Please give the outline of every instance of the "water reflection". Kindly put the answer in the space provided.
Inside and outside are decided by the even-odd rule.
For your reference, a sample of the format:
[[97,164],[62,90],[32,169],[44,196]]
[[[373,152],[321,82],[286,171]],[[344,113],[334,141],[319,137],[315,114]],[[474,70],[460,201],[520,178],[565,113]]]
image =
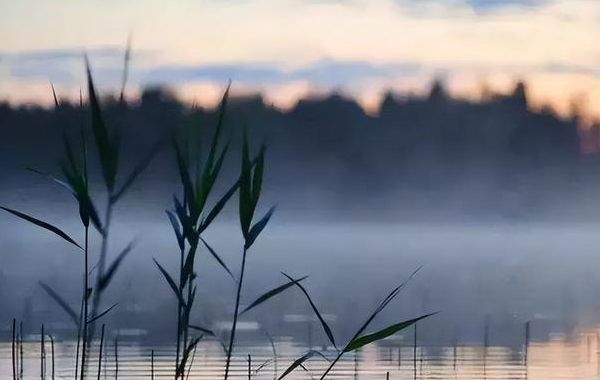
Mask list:
[[[525,379],[531,380],[600,379],[600,329],[581,332],[570,336],[559,334],[544,342],[532,342],[526,347],[512,347],[473,345],[459,345],[451,347],[429,346],[416,348],[406,342],[387,341],[380,345],[367,346],[364,350],[354,354],[348,354],[338,365],[329,378],[374,380],[385,379],[388,372],[390,379],[454,379],[458,380]],[[273,379],[306,349],[289,339],[281,339],[276,342],[277,357],[274,361],[272,347],[261,345],[244,345],[239,347],[232,365],[234,379],[247,379],[249,365],[251,379]],[[154,350],[154,378],[172,378],[172,347],[166,346],[151,347],[132,343],[120,345],[118,355],[118,378],[123,379],[150,379],[152,371],[151,351]],[[195,353],[189,379],[217,379],[222,376],[225,358],[222,347],[218,342],[207,341],[199,345]],[[72,379],[75,371],[73,357],[75,347],[72,342],[57,342],[55,349],[55,379]],[[24,378],[40,378],[40,343],[31,337],[31,341],[24,343],[23,358]],[[299,369],[290,375],[289,379],[317,379],[328,364],[324,359],[315,359],[306,364],[306,369]],[[12,379],[11,343],[1,343],[0,348],[0,379]],[[114,378],[116,372],[114,349],[112,343],[107,346],[101,366],[101,378]],[[92,378],[96,378],[98,366],[97,346],[92,353],[93,359],[89,369]],[[51,350],[47,341],[46,379],[51,379],[52,367]],[[328,356],[334,355],[334,351],[329,351]]]

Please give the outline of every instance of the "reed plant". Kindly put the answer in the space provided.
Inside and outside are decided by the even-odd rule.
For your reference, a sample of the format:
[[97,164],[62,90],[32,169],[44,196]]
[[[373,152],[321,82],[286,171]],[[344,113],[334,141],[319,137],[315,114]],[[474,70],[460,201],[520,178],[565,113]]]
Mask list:
[[[281,273],[289,281],[263,294],[242,311],[239,309],[248,252],[268,223],[272,216],[275,208],[271,207],[258,221],[253,222],[261,194],[263,179],[265,159],[265,146],[263,145],[254,159],[250,159],[248,140],[245,133],[242,144],[242,156],[241,173],[239,179],[239,220],[244,242],[242,253],[240,274],[238,278],[234,312],[226,358],[224,380],[228,379],[232,356],[235,344],[235,337],[238,319],[243,314],[292,287],[298,288],[305,297],[328,339],[335,350],[336,355],[320,378],[325,379],[343,355],[357,350],[364,346],[388,337],[433,314],[428,314],[409,320],[396,323],[383,329],[370,334],[364,334],[374,320],[398,295],[405,286],[417,273],[421,268],[417,269],[407,280],[393,288],[355,333],[342,349],[338,348],[332,331],[306,289],[301,283],[307,276],[300,277],[296,279],[285,273]],[[298,367],[305,368],[303,363],[313,357],[319,356],[328,360],[326,354],[315,350],[310,350],[293,362],[278,378],[283,379]]]
[[[229,378],[239,319],[247,312],[289,289],[298,289],[307,301],[335,353],[331,359],[329,353],[310,349],[294,362],[278,377],[277,354],[273,340],[267,333],[273,352],[273,359],[266,361],[253,370],[249,354],[247,375],[249,379],[271,363],[274,368],[274,378],[283,379],[299,367],[306,370],[305,362],[314,357],[324,358],[330,363],[319,379],[324,380],[344,355],[390,336],[433,314],[428,314],[396,323],[372,333],[366,333],[374,321],[398,295],[408,282],[420,269],[390,291],[343,346],[338,345],[333,332],[302,283],[308,276],[295,278],[283,272],[284,283],[262,294],[241,311],[247,263],[251,249],[270,221],[276,207],[271,207],[259,216],[259,207],[262,194],[265,165],[266,147],[263,143],[252,157],[246,131],[243,135],[241,146],[241,165],[239,175],[230,180],[224,193],[215,198],[213,194],[223,180],[223,167],[230,145],[228,141],[224,142],[224,123],[230,88],[228,85],[218,107],[215,129],[206,145],[196,126],[171,139],[182,192],[173,196],[173,206],[166,214],[177,243],[178,273],[174,277],[154,258],[154,263],[177,299],[176,320],[174,378],[179,380],[189,377],[198,344],[205,336],[216,336],[211,330],[192,322],[197,289],[196,259],[200,251],[204,251],[215,260],[231,278],[235,286],[233,315],[227,344],[223,344],[225,355],[224,380]],[[82,289],[78,312],[51,285],[40,283],[42,288],[71,319],[77,330],[77,346],[75,356],[75,379],[86,379],[90,346],[94,339],[95,323],[111,311],[116,304],[101,310],[103,295],[125,259],[133,249],[133,243],[128,244],[109,262],[110,231],[115,207],[150,163],[160,146],[156,145],[124,176],[119,175],[123,168],[122,158],[120,154],[121,132],[119,128],[109,128],[94,83],[89,64],[86,57],[86,68],[91,134],[87,133],[85,125],[80,125],[76,146],[72,137],[65,133],[63,158],[59,165],[62,175],[56,176],[34,169],[29,170],[46,177],[72,194],[76,202],[83,236],[83,244],[58,227],[46,221],[7,207],[0,208],[17,217],[54,234],[69,244],[78,253],[82,253]],[[243,244],[240,250],[239,274],[235,276],[216,251],[204,238],[205,233],[237,192],[238,196],[237,209]],[[104,201],[103,218],[97,212],[97,191],[92,192],[88,164],[88,134],[93,137],[101,178]],[[18,361],[18,349],[22,350],[22,329],[16,334],[16,319],[12,322],[12,370],[14,379],[22,378],[22,359]],[[94,230],[98,232],[100,247],[97,264],[92,276],[90,242],[91,234]],[[125,108],[124,92],[130,53],[129,45],[126,51],[120,101],[121,110]],[[100,379],[105,338],[105,324],[101,330],[97,378]],[[41,372],[45,373],[45,333],[42,327]],[[116,338],[114,343],[115,379],[118,378],[118,342]],[[52,90],[56,108],[61,108],[53,85]],[[52,370],[54,374],[54,339],[52,336]],[[154,350],[151,359],[151,376],[154,377]],[[85,110],[81,99],[80,110]]]
[[[233,280],[236,286],[234,313],[228,343],[223,345],[226,356],[225,371],[225,379],[229,377],[230,363],[235,346],[238,318],[245,312],[255,307],[292,286],[295,282],[291,281],[265,293],[244,310],[240,312],[240,304],[248,252],[271,218],[275,208],[271,207],[257,222],[254,219],[262,189],[266,146],[262,145],[255,156],[251,159],[247,137],[244,133],[242,144],[242,160],[240,174],[220,197],[209,207],[209,197],[219,177],[230,143],[221,144],[226,110],[230,87],[228,86],[218,107],[216,127],[205,156],[201,155],[203,151],[201,141],[195,141],[191,133],[186,134],[183,139],[174,138],[173,143],[182,192],[180,196],[175,195],[173,199],[174,207],[166,212],[178,244],[179,262],[179,277],[172,276],[156,259],[154,262],[177,299],[176,353],[175,360],[175,379],[183,379],[188,361],[198,343],[205,335],[216,336],[208,328],[189,323],[196,294],[196,282],[195,261],[200,243]],[[219,255],[203,237],[203,233],[207,230],[236,192],[239,192],[238,213],[244,242],[239,275],[235,276]],[[201,336],[191,337],[190,330],[198,332]],[[295,281],[303,281],[305,277]]]
[[[133,249],[132,243],[123,248],[111,262],[107,264],[109,232],[114,207],[123,197],[146,168],[159,148],[158,144],[131,169],[127,175],[118,179],[120,164],[120,132],[116,129],[108,129],[94,84],[89,63],[85,56],[89,106],[92,133],[107,198],[104,219],[100,218],[91,189],[88,164],[88,150],[86,126],[79,124],[78,149],[74,145],[69,133],[65,131],[63,139],[63,158],[59,163],[61,176],[57,176],[35,169],[28,169],[47,178],[70,193],[75,199],[83,232],[83,244],[78,243],[73,237],[55,225],[33,216],[7,207],[0,208],[19,218],[56,235],[74,247],[76,252],[83,252],[82,276],[83,280],[80,312],[78,314],[65,299],[48,284],[40,282],[41,287],[72,320],[77,330],[77,351],[75,355],[75,377],[83,380],[86,376],[89,346],[94,337],[95,322],[111,311],[116,305],[100,310],[102,297],[126,257]],[[94,280],[90,277],[90,262],[91,258],[90,245],[90,226],[98,232],[102,242]],[[52,90],[56,110],[60,109],[60,104],[53,85]],[[125,64],[124,71],[126,72],[130,54],[128,46],[125,55]],[[80,96],[80,112],[84,110],[83,101]],[[124,108],[123,92],[120,99]],[[122,93],[126,86],[123,82]],[[124,74],[123,81],[128,77]]]
[[[240,181],[236,179],[214,203],[210,204],[210,197],[220,175],[228,151],[229,143],[221,143],[223,133],[225,113],[229,94],[229,85],[224,93],[218,108],[216,127],[205,154],[202,140],[188,129],[184,136],[174,136],[173,145],[182,193],[173,197],[173,209],[165,211],[175,235],[178,246],[179,266],[178,276],[173,276],[155,259],[153,260],[177,299],[176,322],[176,338],[175,379],[183,378],[188,361],[200,339],[206,334],[214,336],[213,332],[206,328],[190,323],[197,288],[195,264],[200,245],[235,280],[234,276],[222,259],[203,237],[203,233],[208,229],[239,187]],[[202,336],[192,337],[190,330],[198,331]]]
[[344,355],[356,351],[369,344],[379,341],[399,332],[436,313],[427,314],[408,320],[397,322],[383,329],[367,334],[365,333],[377,316],[384,311],[387,307],[398,295],[410,280],[419,272],[421,268],[419,268],[409,276],[409,278],[393,288],[383,299],[375,309],[358,328],[353,335],[341,349],[337,346],[331,329],[319,311],[306,289],[299,281],[284,273],[282,274],[298,288],[308,301],[312,309],[334,349],[336,353],[332,360],[327,357],[325,353],[315,350],[310,350],[297,359],[279,376],[279,380],[283,379],[291,373],[297,368],[303,366],[304,362],[314,357],[321,357],[328,361],[329,365],[319,378],[321,380],[325,379],[330,373],[335,366]]
[[[224,379],[228,379],[232,355],[234,348],[237,325],[240,314],[240,302],[247,259],[247,253],[266,226],[274,212],[275,208],[271,207],[258,221],[254,222],[254,218],[258,204],[261,195],[264,171],[265,155],[265,145],[261,146],[254,160],[250,160],[249,146],[247,136],[244,132],[242,147],[242,154],[241,171],[239,179],[239,196],[238,209],[240,225],[244,241],[240,269],[235,297],[235,305],[226,358]],[[261,302],[266,301],[265,297]]]

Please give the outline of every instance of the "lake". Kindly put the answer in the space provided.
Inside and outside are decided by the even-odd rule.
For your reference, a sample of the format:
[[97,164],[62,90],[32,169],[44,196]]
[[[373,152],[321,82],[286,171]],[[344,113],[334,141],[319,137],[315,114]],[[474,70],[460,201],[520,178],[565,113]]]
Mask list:
[[[572,336],[557,334],[547,341],[532,342],[526,347],[513,347],[470,345],[448,346],[419,346],[415,349],[411,342],[412,331],[405,333],[405,341],[400,339],[385,341],[379,345],[368,346],[360,352],[349,354],[338,364],[328,378],[373,380],[386,378],[387,371],[390,379],[445,379],[470,380],[493,379],[563,380],[570,379],[598,379],[600,375],[600,353],[598,343],[599,330],[586,330]],[[151,353],[154,349],[154,378],[172,378],[172,347],[162,345],[155,347],[130,343],[121,343],[118,350],[118,378],[123,379],[150,379],[152,372]],[[256,379],[271,379],[275,377],[272,346],[262,345],[241,345],[236,352],[245,354],[236,356],[232,364],[232,378],[247,379],[248,367],[248,353],[251,357],[251,378]],[[218,379],[222,377],[225,356],[219,343],[207,341],[199,345],[195,353],[189,379]],[[73,378],[74,370],[73,352],[75,347],[72,342],[57,342],[55,349],[55,379]],[[277,354],[276,366],[279,376],[293,360],[308,349],[296,344],[290,339],[281,338],[275,343]],[[39,342],[24,343],[24,378],[41,378],[40,347]],[[315,358],[306,363],[306,371],[299,368],[286,378],[292,379],[307,379],[318,378],[327,365],[325,359]],[[3,343],[0,347],[0,379],[12,379],[10,343]],[[106,348],[100,378],[114,379],[115,375],[114,345],[110,344]],[[52,363],[51,346],[47,341],[46,378],[52,379]],[[92,353],[92,363],[89,378],[96,378],[98,359],[96,347]],[[331,357],[336,353],[329,349],[325,355]]]

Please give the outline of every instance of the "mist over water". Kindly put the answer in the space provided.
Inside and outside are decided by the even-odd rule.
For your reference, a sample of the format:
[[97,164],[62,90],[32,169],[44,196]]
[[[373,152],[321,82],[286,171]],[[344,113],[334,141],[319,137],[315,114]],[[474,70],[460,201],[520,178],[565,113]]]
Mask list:
[[[424,267],[391,308],[390,315],[377,320],[381,325],[427,312],[442,311],[439,315],[423,323],[422,340],[431,343],[448,343],[457,337],[463,342],[482,342],[486,317],[491,325],[491,340],[498,344],[518,344],[522,341],[524,323],[530,320],[539,321],[534,337],[543,339],[551,332],[571,332],[574,327],[591,326],[596,322],[600,302],[597,298],[600,282],[596,272],[600,259],[596,251],[600,240],[597,224],[505,223],[414,223],[292,222],[283,207],[268,232],[252,251],[242,303],[247,304],[267,290],[285,282],[280,270],[295,276],[309,275],[306,285],[323,312],[338,317],[332,324],[340,336],[349,335],[390,288],[407,277],[419,266]],[[111,290],[110,298],[123,305],[109,320],[111,325],[130,328],[144,326],[154,338],[169,338],[164,328],[173,324],[169,309],[173,303],[172,295],[156,272],[151,259],[156,257],[168,268],[176,268],[178,256],[173,246],[174,239],[167,223],[158,212],[123,213],[115,226],[114,250],[126,245],[134,237],[138,243]],[[79,269],[82,263],[81,254],[46,234],[30,234],[30,226],[5,220],[1,223],[4,232],[2,263],[2,276],[3,318],[8,320],[15,314],[34,326],[44,320],[49,323],[62,320],[64,316],[38,286],[38,280],[51,284],[73,300],[78,299]],[[197,266],[200,288],[198,310],[201,324],[215,326],[219,320],[227,320],[232,310],[228,302],[234,290],[233,282],[203,249]],[[244,317],[250,321],[258,321],[273,334],[291,334],[306,340],[306,329],[284,322],[285,314],[310,314],[299,293],[293,292]],[[235,273],[241,252],[238,228],[234,219],[218,223],[205,236]],[[315,331],[315,342],[326,338]],[[31,315],[25,315],[24,305],[29,305]]]

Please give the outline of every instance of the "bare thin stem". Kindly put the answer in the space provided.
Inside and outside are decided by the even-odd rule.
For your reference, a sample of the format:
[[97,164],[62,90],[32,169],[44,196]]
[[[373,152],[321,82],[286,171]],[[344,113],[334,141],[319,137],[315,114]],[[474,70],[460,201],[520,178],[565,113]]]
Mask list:
[[78,379],[79,361],[79,357],[81,337],[82,331],[83,317],[85,297],[85,290],[81,300],[81,301],[79,317],[79,324],[77,327],[77,337],[75,365],[75,375],[74,379]]
[[252,361],[251,356],[249,353],[247,356],[248,367],[247,370],[247,376],[248,380],[251,380],[251,371]]
[[[188,345],[189,341],[189,321],[191,312],[191,308],[185,308],[180,299],[178,302],[180,306],[179,318],[179,337],[178,342],[181,342],[181,346],[185,349]],[[186,302],[190,305],[192,304],[194,281],[193,273],[187,280],[187,285],[183,284],[183,271],[184,261],[187,260],[184,256],[183,250],[181,255],[180,280],[180,294],[182,294],[186,286],[187,288],[187,298]],[[190,244],[188,252],[188,258],[190,255],[195,256],[198,245],[199,237],[195,237]],[[185,370],[178,359],[176,369],[176,380],[179,376],[182,380],[185,375]],[[180,360],[183,361],[183,356]]]
[[16,319],[13,318],[12,325],[12,366],[13,380],[17,380],[16,359]]
[[[182,317],[183,305],[180,299],[178,298],[177,324],[176,352],[175,371],[175,379],[178,379],[179,375],[179,366],[181,341],[182,333]],[[183,271],[184,263],[185,247],[180,250],[180,270],[179,291],[181,295],[183,292]]]
[[44,324],[42,324],[41,329],[40,353],[40,378],[43,380],[45,377],[45,331]]
[[52,365],[52,373],[51,371],[52,376],[52,380],[56,379],[55,378],[55,350],[54,339],[52,335],[49,335],[49,337],[51,344]]
[[273,372],[274,380],[277,380],[277,375],[278,371],[277,364],[277,353],[275,343],[273,339],[266,329],[264,332],[266,336],[270,343],[272,349],[273,355]]
[[152,350],[151,353],[151,380],[154,380],[154,350]]
[[417,335],[418,331],[417,329],[417,325],[415,322],[414,327],[414,332],[413,351],[413,376],[415,380],[417,379]]
[[236,331],[238,318],[240,299],[245,269],[247,250],[248,249],[244,248],[243,253],[242,262],[239,280],[236,295],[236,299],[235,308],[231,331],[230,336],[226,362],[225,374],[224,379],[226,380],[228,379],[231,357],[234,345]]
[[101,330],[101,334],[99,352],[98,366],[97,375],[97,380],[100,380],[101,377],[102,361],[103,348],[104,340],[105,326],[103,323]]
[[22,379],[23,377],[24,368],[23,361],[24,354],[23,345],[23,324],[21,320],[19,323],[19,374],[19,378]]
[[[187,347],[189,338],[189,329],[188,327],[191,310],[188,306],[184,312],[183,317],[183,347]],[[188,290],[187,301],[188,305],[191,305],[193,281],[193,274],[188,281],[188,287],[187,285]],[[183,373],[181,375],[183,378]]]
[[85,226],[85,238],[84,253],[85,257],[84,270],[84,284],[83,295],[84,303],[83,301],[84,309],[82,319],[83,330],[82,335],[81,365],[80,372],[80,380],[84,380],[84,378],[86,371],[86,358],[87,354],[88,332],[88,299],[89,277],[88,270],[89,266],[89,227]]
[[195,357],[196,353],[197,346],[198,345],[194,346],[194,347],[190,361],[190,362],[186,376],[186,380],[189,380],[189,378]]
[[[112,217],[113,205],[112,194],[109,194],[105,214],[104,224],[102,234],[102,240],[100,253],[100,257],[96,274],[96,279],[95,290],[93,294],[92,309],[92,315],[97,315],[100,305],[102,292],[98,291],[100,288],[100,282],[105,273],[106,260],[108,249],[109,234]],[[95,329],[95,323],[91,322],[89,329],[88,338],[94,335]]]
[[119,379],[118,378],[119,366],[118,347],[118,334],[115,338],[114,345],[114,349],[115,365],[115,369],[114,376],[115,380]]

